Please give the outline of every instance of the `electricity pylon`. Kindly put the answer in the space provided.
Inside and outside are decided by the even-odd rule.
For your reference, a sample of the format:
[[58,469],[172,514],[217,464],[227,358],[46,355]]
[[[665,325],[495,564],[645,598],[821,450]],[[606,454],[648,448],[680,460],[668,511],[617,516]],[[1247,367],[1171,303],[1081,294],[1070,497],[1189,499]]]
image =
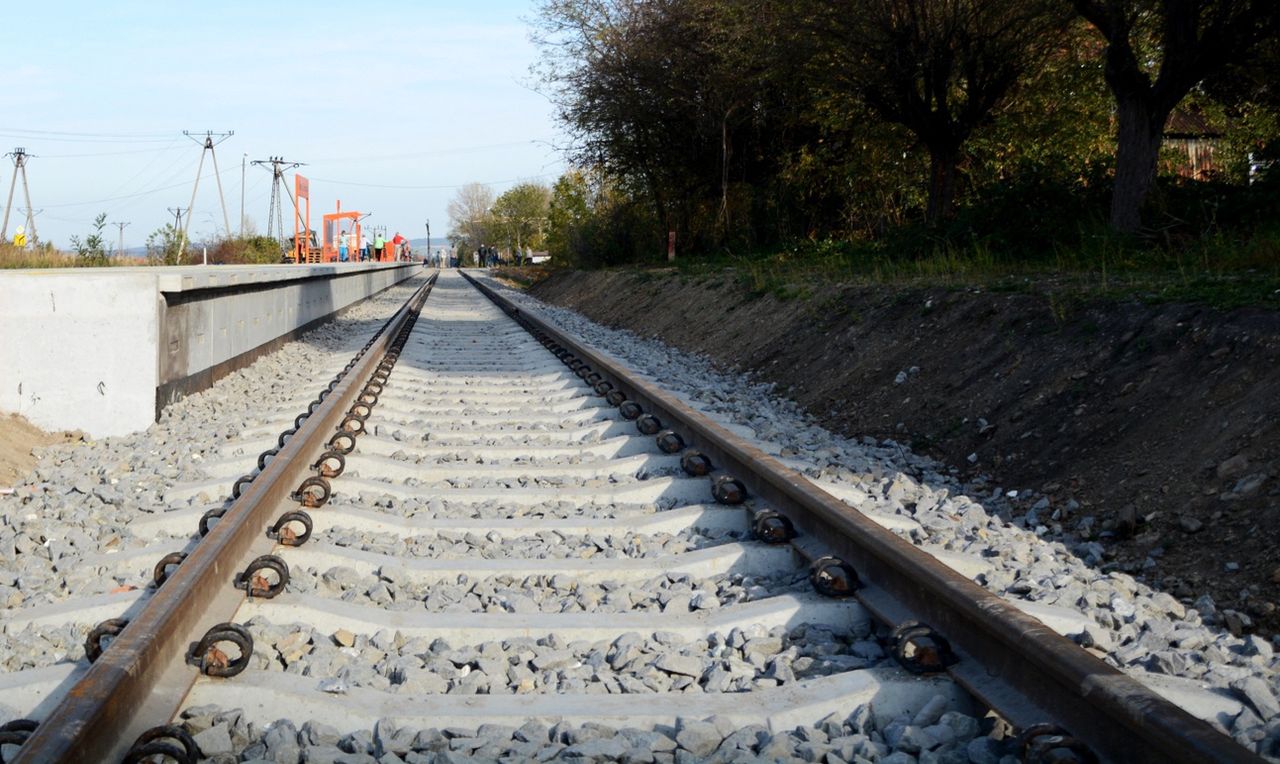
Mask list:
[[278,240],[283,248],[285,244],[286,230],[283,225],[283,211],[280,191],[281,187],[290,200],[294,209],[294,216],[298,214],[296,201],[284,177],[285,171],[296,168],[305,164],[300,162],[290,162],[281,157],[272,156],[265,160],[254,160],[250,163],[268,170],[268,165],[273,175],[269,206],[267,236]]
[[26,168],[27,160],[33,156],[27,153],[24,148],[19,147],[5,155],[12,158],[14,165],[14,170],[8,195],[3,221],[0,225],[0,240],[7,240],[7,230],[13,199],[13,195],[18,176],[21,174],[27,213],[26,224],[29,240],[34,244],[37,240],[34,215],[30,198]]
[[[201,136],[192,135],[190,131],[183,131],[185,135],[202,146],[202,151],[193,188],[191,200],[188,207],[188,212],[193,207],[201,177],[205,152],[209,153],[212,157],[214,169],[214,176],[217,183],[221,206],[224,216],[224,229],[230,236],[229,218],[220,180],[220,175],[217,163],[215,147],[233,135],[235,131],[228,131],[224,133],[215,133],[211,131],[207,131]],[[182,228],[178,253],[179,260],[184,252],[187,237],[187,230],[192,216],[188,214],[187,219],[187,225]]]

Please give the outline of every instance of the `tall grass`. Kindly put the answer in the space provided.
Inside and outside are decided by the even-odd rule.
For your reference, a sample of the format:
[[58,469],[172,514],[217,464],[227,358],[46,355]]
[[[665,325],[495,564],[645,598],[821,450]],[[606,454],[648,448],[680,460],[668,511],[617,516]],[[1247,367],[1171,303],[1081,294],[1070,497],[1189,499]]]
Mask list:
[[21,249],[7,243],[0,243],[0,269],[25,269],[73,267],[78,265],[77,257],[51,249]]

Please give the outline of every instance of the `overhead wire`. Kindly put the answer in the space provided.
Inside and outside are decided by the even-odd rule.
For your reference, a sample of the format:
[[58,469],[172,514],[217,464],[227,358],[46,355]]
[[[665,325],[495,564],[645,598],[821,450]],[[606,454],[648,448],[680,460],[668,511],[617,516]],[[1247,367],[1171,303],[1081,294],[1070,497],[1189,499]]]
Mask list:
[[110,133],[42,130],[26,128],[20,128],[0,126],[0,132],[12,132],[29,133],[37,135],[51,135],[110,138],[141,138],[162,137],[172,135],[168,132],[144,133]]
[[[109,195],[113,195],[128,187],[132,183],[150,170],[160,158],[160,152],[170,150],[167,148],[157,149],[157,153],[136,172],[109,192]],[[182,161],[182,158],[179,156],[156,175],[164,174]],[[175,144],[179,143],[181,139],[175,138],[172,143]],[[173,144],[172,149],[182,148]]]
[[[47,205],[46,206],[52,208],[62,208],[89,205],[137,198],[150,195],[161,191],[188,185],[184,182],[154,188],[137,193],[82,202],[66,203]],[[233,171],[240,168],[231,167],[215,174],[220,177],[224,176]]]
[[403,159],[436,156],[443,156],[504,148],[521,147],[538,143],[539,139],[526,139],[521,141],[433,150],[429,151],[357,157],[336,157],[313,159],[310,164],[326,163],[338,163],[362,161],[374,161]]
[[148,153],[154,153],[177,150],[185,147],[171,146],[173,147],[150,148],[108,152],[95,152],[68,154],[56,154],[52,155],[44,154],[39,155],[41,159],[51,159],[74,158],[92,157],[115,156]]
[[[378,184],[341,180],[312,177],[311,180],[337,184],[361,187],[397,190],[447,190],[461,188],[471,184],[471,182],[458,184],[436,185],[400,185]],[[505,180],[487,181],[480,181],[480,185],[498,185],[529,180],[539,180],[558,176],[554,174],[541,174],[543,175],[525,176]]]

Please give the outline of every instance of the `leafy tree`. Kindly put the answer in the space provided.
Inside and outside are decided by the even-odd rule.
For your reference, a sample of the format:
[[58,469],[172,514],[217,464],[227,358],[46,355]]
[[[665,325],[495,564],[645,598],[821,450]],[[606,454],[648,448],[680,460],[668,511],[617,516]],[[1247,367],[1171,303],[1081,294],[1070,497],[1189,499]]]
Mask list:
[[549,0],[542,4],[537,38],[544,48],[543,81],[573,142],[569,154],[577,166],[599,168],[636,202],[645,201],[659,222],[651,250],[661,252],[666,230],[678,230],[681,241],[706,249],[733,239],[750,242],[767,216],[759,214],[786,151],[777,141],[787,139],[785,126],[808,96],[785,81],[797,67],[795,47],[784,44],[776,30],[786,17],[784,3],[768,0]]
[[582,230],[590,215],[590,194],[586,174],[580,170],[570,169],[557,180],[552,188],[548,204],[548,223],[546,241],[549,254],[554,264],[584,265],[579,256],[582,252]]
[[545,244],[545,232],[551,192],[546,186],[535,183],[520,183],[505,192],[496,199],[491,210],[494,228],[513,250],[522,263],[525,246],[540,250]]
[[481,246],[493,241],[493,222],[491,210],[495,200],[492,189],[482,183],[470,183],[458,189],[454,198],[446,205],[451,227],[450,240],[457,249],[460,262],[468,261],[469,256]]
[[109,257],[104,230],[107,224],[107,213],[103,212],[96,217],[93,224],[93,232],[87,235],[83,241],[77,236],[71,236],[70,242],[78,257],[80,264],[90,266],[99,266],[109,264]]
[[1246,60],[1259,42],[1276,37],[1280,16],[1280,4],[1272,0],[1166,0],[1158,3],[1147,0],[1071,0],[1077,12],[1096,28],[1105,40],[1105,76],[1116,103],[1117,125],[1116,173],[1111,206],[1111,224],[1120,231],[1135,232],[1141,227],[1141,208],[1155,178],[1163,130],[1171,112],[1195,86],[1232,64]]
[[154,265],[178,265],[182,263],[179,251],[181,232],[171,224],[167,224],[150,233],[145,242],[148,262]]
[[832,4],[821,2],[815,12],[822,34],[831,41],[819,58],[819,72],[832,82],[857,94],[879,117],[907,128],[928,151],[930,164],[926,220],[933,225],[953,212],[958,170],[966,141],[1010,95],[1022,75],[1045,50],[1066,19],[1043,0],[860,0]]

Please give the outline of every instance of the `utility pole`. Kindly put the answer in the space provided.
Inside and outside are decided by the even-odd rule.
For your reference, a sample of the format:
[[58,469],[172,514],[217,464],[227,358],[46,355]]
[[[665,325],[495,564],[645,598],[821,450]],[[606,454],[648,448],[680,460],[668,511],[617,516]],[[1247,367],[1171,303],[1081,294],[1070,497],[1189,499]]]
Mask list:
[[[299,214],[296,201],[288,184],[284,179],[284,174],[287,170],[296,168],[305,164],[300,162],[289,162],[282,157],[272,156],[265,160],[252,160],[251,164],[265,168],[270,168],[273,177],[267,222],[267,236],[277,238],[283,247],[285,243],[285,236],[286,232],[283,225],[282,203],[279,191],[282,187],[293,205],[295,219]],[[305,232],[308,237],[310,232]]]
[[124,239],[123,234],[124,228],[131,224],[130,222],[117,222],[112,223],[118,226],[119,232],[118,256],[123,257],[124,249]]
[[[185,208],[178,207],[176,208],[167,208],[168,212],[175,216],[174,230],[175,234],[182,229],[182,221],[184,214],[190,212],[190,208]],[[167,250],[163,254],[162,265],[164,264],[163,259],[167,259],[168,255]],[[180,254],[174,264],[180,263],[181,259]]]
[[182,220],[184,215],[190,211],[190,208],[185,208],[178,207],[176,208],[167,208],[168,212],[174,215],[175,217],[174,229],[175,233],[182,230]]
[[[189,204],[188,211],[193,207],[201,177],[204,158],[206,150],[211,156],[213,163],[215,180],[217,184],[221,207],[224,215],[224,229],[230,237],[230,226],[217,163],[215,147],[233,135],[235,131],[228,131],[224,133],[215,133],[211,131],[206,131],[203,136],[192,135],[190,131],[183,131],[184,135],[201,145],[202,151],[193,188],[191,200]],[[184,226],[181,232],[178,254],[180,259],[184,250],[188,232]],[[190,222],[190,214],[187,218],[188,227]]]
[[245,234],[245,191],[246,169],[247,153],[242,153],[242,171],[240,203],[240,238],[244,240]]
[[21,173],[24,195],[28,211],[27,218],[28,238],[34,246],[37,239],[34,216],[30,211],[31,205],[26,168],[27,160],[33,157],[23,147],[18,147],[5,156],[11,157],[14,164],[14,170],[8,195],[3,222],[0,226],[0,240],[7,240],[7,227],[9,220],[15,186],[19,175]]
[[427,253],[430,257],[431,249],[431,228],[429,218],[426,222],[427,238]]

